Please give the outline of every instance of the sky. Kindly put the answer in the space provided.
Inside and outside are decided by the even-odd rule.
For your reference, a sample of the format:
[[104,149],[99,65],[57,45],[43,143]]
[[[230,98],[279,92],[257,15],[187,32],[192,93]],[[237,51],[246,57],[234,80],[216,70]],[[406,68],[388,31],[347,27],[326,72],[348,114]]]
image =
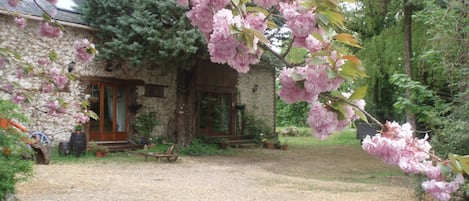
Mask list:
[[77,6],[73,0],[58,0],[57,5],[56,3],[56,7],[62,9],[67,10],[74,11],[76,10],[72,8],[74,7],[78,7]]

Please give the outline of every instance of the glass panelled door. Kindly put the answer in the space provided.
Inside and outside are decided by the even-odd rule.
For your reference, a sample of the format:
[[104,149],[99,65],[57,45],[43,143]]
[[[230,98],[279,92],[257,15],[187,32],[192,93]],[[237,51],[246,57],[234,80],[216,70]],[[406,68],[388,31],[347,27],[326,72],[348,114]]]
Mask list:
[[98,114],[100,118],[97,120],[90,120],[90,140],[102,141],[115,140],[125,140],[127,127],[127,107],[128,91],[127,87],[103,83],[91,85],[91,90],[90,107],[94,112]]
[[200,110],[199,115],[199,121],[198,126],[199,130],[199,134],[206,136],[219,136],[230,135],[231,128],[232,124],[231,111],[231,100],[232,95],[228,93],[213,93],[203,92],[200,94],[199,105]]

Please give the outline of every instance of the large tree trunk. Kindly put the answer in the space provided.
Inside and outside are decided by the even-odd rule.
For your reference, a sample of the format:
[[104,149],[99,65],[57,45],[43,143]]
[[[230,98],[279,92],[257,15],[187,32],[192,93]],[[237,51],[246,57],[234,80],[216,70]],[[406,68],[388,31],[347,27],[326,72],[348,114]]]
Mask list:
[[[404,40],[405,62],[405,70],[410,79],[412,79],[413,75],[412,63],[411,58],[412,60],[412,54],[411,27],[412,21],[411,17],[412,13],[412,7],[411,3],[408,2],[408,0],[403,0],[404,20]],[[406,110],[406,119],[408,123],[410,123],[413,129],[416,129],[416,119],[415,114],[408,110]],[[406,98],[410,100],[412,103],[412,99],[410,90],[406,89]]]
[[176,119],[176,125],[177,129],[176,140],[178,145],[181,146],[185,146],[187,145],[186,132],[186,117],[185,113],[186,107],[185,109],[186,97],[186,74],[185,70],[181,69],[178,70],[177,81],[177,98]]

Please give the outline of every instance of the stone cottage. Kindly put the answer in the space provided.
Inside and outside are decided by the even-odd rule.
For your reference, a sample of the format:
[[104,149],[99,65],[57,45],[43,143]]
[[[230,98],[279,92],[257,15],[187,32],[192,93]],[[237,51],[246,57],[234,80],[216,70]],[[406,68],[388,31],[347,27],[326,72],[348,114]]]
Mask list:
[[[93,38],[94,30],[81,21],[80,14],[71,9],[59,8],[55,18],[64,28],[64,37],[57,39],[50,39],[37,36],[37,30],[41,20],[41,10],[30,0],[23,0],[18,7],[13,8],[8,5],[7,0],[0,0],[0,8],[8,8],[0,11],[0,47],[8,47],[25,54],[24,59],[32,63],[49,51],[55,50],[60,55],[56,65],[64,70],[70,68],[80,77],[71,83],[68,91],[61,91],[61,97],[70,102],[88,98],[90,104],[90,108],[100,116],[100,120],[92,120],[85,126],[88,140],[112,142],[137,142],[136,133],[132,126],[139,115],[152,113],[159,123],[153,129],[152,135],[175,140],[181,145],[194,138],[203,137],[230,137],[259,134],[250,132],[247,128],[248,120],[253,118],[264,124],[255,126],[263,126],[265,133],[275,133],[275,73],[272,67],[261,65],[254,66],[247,74],[239,74],[227,66],[215,64],[203,59],[198,60],[196,66],[181,76],[176,68],[167,67],[130,69],[123,66],[115,70],[106,63],[96,60],[88,64],[74,62],[73,41],[83,38]],[[67,116],[52,118],[32,111],[27,113],[33,121],[26,126],[30,131],[35,130],[44,131],[55,143],[69,139],[74,125],[74,118]],[[19,12],[27,19],[26,29],[18,29],[13,22],[14,14],[12,10]],[[43,3],[44,9],[53,9],[47,2],[37,1]],[[15,67],[6,65],[8,69]]]

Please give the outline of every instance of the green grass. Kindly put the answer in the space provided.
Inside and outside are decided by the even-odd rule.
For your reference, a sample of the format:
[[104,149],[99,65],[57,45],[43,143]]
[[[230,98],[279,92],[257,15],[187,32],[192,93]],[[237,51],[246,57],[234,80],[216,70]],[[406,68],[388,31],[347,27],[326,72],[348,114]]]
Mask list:
[[353,145],[361,143],[356,137],[356,130],[352,128],[347,128],[341,132],[335,133],[329,136],[325,140],[321,140],[316,138],[311,135],[311,128],[298,128],[301,133],[307,132],[310,135],[305,136],[301,134],[299,137],[283,136],[279,135],[279,139],[281,143],[287,143],[292,146],[311,146],[334,145]]

